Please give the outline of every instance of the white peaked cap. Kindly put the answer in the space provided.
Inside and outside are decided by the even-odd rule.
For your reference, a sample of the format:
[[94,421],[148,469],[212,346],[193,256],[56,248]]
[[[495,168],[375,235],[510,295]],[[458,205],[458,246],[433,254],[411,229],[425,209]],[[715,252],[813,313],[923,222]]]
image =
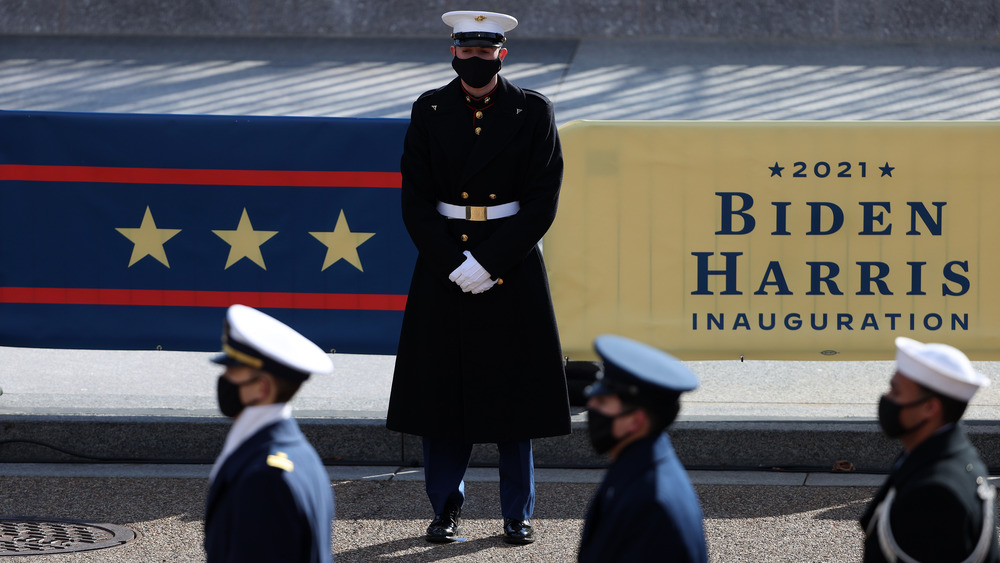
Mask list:
[[450,11],[441,16],[445,24],[453,28],[452,34],[481,32],[488,33],[494,33],[503,36],[509,31],[515,28],[518,23],[516,18],[505,14],[483,11]]
[[282,322],[256,309],[238,304],[227,309],[225,328],[223,336],[223,353],[212,360],[217,363],[228,365],[242,364],[267,371],[278,377],[295,381],[304,381],[311,374],[330,374],[333,370],[333,364],[329,356],[310,340]]
[[896,337],[895,342],[897,349],[896,359],[897,371],[906,377],[938,393],[966,403],[970,401],[979,388],[988,386],[990,382],[989,378],[975,370],[966,355],[956,348],[946,344],[934,343],[925,344],[906,337]]

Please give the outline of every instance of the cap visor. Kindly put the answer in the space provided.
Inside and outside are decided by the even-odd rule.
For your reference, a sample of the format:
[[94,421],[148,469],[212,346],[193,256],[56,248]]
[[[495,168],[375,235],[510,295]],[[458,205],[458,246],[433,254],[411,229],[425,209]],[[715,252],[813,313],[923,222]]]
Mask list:
[[584,389],[584,396],[588,398],[596,396],[612,395],[616,393],[600,381],[596,381]]
[[236,366],[242,364],[234,358],[224,353],[222,353],[209,359],[211,362],[216,364],[228,366]]
[[485,39],[467,39],[465,40],[456,40],[454,45],[465,47],[500,47],[502,43]]

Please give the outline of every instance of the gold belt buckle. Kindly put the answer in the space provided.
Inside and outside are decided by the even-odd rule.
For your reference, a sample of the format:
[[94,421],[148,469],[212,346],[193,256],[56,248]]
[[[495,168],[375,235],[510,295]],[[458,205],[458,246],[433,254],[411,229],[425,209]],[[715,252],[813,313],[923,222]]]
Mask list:
[[487,221],[486,211],[486,207],[482,206],[466,206],[466,220],[473,221]]

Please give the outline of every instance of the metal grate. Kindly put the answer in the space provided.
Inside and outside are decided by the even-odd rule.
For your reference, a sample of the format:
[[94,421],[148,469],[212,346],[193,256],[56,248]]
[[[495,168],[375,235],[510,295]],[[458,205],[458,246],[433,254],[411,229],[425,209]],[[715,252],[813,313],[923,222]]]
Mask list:
[[93,550],[119,546],[136,538],[135,532],[126,527],[110,524],[98,524],[86,522],[45,519],[10,518],[12,519],[0,519],[0,556],[11,556],[58,553]]

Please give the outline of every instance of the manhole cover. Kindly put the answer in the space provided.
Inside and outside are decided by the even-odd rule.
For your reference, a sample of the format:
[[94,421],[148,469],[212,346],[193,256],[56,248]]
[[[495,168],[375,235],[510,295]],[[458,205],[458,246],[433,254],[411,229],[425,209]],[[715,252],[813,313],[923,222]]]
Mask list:
[[0,556],[14,556],[58,553],[94,550],[118,546],[136,538],[135,533],[128,528],[112,524],[46,519],[18,518],[0,519]]

